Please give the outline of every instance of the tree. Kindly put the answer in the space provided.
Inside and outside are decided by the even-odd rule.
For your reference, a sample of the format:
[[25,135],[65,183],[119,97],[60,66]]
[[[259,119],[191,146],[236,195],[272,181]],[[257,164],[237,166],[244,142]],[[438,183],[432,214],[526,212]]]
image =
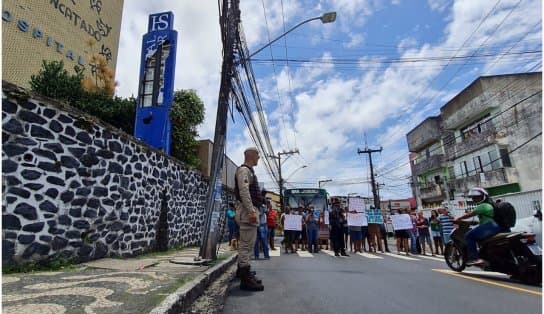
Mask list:
[[189,166],[195,168],[199,166],[200,162],[198,155],[198,145],[196,137],[198,137],[197,126],[201,124],[204,120],[205,109],[202,101],[194,90],[179,90],[174,92],[174,97],[170,115],[172,126],[171,156],[175,157]]
[[69,74],[67,70],[64,67],[63,61],[55,61],[47,62],[45,59],[42,64],[42,68],[37,75],[31,75],[30,85],[32,90],[42,95],[55,99],[68,101],[72,106],[80,97],[83,92],[81,82],[84,76],[82,68],[76,66],[75,69],[76,74]]

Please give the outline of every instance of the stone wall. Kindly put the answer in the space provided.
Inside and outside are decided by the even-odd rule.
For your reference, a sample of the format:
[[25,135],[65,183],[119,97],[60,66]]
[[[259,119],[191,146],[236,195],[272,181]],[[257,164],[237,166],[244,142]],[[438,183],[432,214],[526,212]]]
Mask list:
[[196,245],[200,242],[208,182],[200,173],[189,169],[180,162],[151,148],[120,131],[72,108],[51,100],[34,95],[30,98],[14,86],[3,82],[2,117],[2,156],[3,192],[2,215],[3,263],[22,262],[55,256],[74,257],[81,261],[111,256],[133,256],[156,248]]

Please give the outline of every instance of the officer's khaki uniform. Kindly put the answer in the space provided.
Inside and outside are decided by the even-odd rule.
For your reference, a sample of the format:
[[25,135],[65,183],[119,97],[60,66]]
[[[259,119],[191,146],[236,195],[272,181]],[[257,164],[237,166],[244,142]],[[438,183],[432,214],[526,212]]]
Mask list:
[[[258,223],[257,208],[254,207],[251,197],[249,186],[254,182],[255,178],[250,169],[243,166],[237,169],[236,174],[240,198],[242,200],[237,202],[237,207],[235,219],[239,226],[240,234],[238,252],[239,252],[238,259],[238,265],[241,267],[249,266],[250,257],[253,251],[256,240]],[[253,212],[257,219],[252,225],[249,221],[249,214]]]

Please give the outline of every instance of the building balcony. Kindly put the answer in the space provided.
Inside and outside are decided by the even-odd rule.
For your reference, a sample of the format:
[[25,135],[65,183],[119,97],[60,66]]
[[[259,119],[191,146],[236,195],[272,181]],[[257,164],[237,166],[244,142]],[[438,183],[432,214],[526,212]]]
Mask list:
[[453,181],[456,191],[467,191],[472,188],[476,186],[486,188],[490,188],[503,185],[514,183],[518,183],[518,176],[516,168],[500,168],[494,170],[466,177],[461,178],[457,178]]
[[430,117],[425,120],[419,125],[408,133],[407,136],[408,147],[410,152],[417,152],[422,150],[432,143],[440,141],[441,137],[440,118],[438,117]]
[[462,142],[453,144],[446,147],[446,152],[451,160],[461,157],[475,151],[493,144],[497,143],[497,132],[495,126],[490,126],[488,129],[484,130],[480,133],[471,134],[471,135],[464,138]]
[[418,175],[422,173],[427,172],[431,170],[439,168],[446,167],[445,159],[445,155],[443,154],[436,154],[438,155],[433,155],[428,158],[425,159],[420,161],[412,167],[413,174],[417,176]]
[[441,199],[445,198],[445,194],[440,185],[436,184],[431,184],[426,187],[424,187],[420,188],[420,198],[423,200],[437,199]]

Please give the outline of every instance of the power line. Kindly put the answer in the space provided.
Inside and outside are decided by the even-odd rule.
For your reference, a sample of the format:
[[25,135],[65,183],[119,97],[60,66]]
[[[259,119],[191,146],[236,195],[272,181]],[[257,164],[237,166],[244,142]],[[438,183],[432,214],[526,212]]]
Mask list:
[[[288,89],[289,95],[288,97],[291,108],[291,112],[290,117],[293,124],[293,135],[295,143],[295,147],[297,147],[296,131],[295,126],[294,112],[295,112],[292,99],[293,99],[290,73],[289,64],[290,63],[286,62],[286,67],[288,82]],[[283,2],[283,0],[281,0],[282,18],[283,30],[286,34],[285,18]],[[285,53],[285,58],[288,59],[287,39],[286,35],[283,39],[284,39]]]
[[[284,106],[280,92],[278,86],[276,67],[273,54],[272,46],[269,46],[273,70],[273,76],[275,83],[276,90],[278,97],[278,105],[280,109],[281,114],[280,116],[280,120],[283,126],[283,129],[285,129],[285,122],[283,117],[284,115]],[[267,30],[268,42],[271,42],[271,38],[269,29],[268,22],[264,0],[261,0],[264,14],[266,29]],[[286,143],[289,147],[290,146],[289,141],[286,135],[285,135]],[[252,57],[251,61],[255,60]],[[281,129],[280,132],[281,134]]]

